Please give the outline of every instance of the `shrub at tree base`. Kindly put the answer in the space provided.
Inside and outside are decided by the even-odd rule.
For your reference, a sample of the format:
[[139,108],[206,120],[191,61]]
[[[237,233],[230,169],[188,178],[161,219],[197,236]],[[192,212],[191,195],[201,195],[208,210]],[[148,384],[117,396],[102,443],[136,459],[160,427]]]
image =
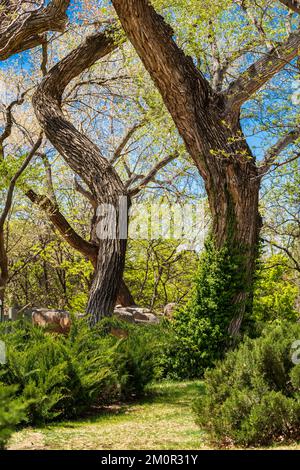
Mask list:
[[[246,289],[243,276],[238,268],[240,262],[239,257],[234,255],[227,247],[217,251],[212,240],[208,240],[200,260],[199,267],[195,280],[193,297],[184,308],[176,312],[172,324],[176,338],[173,350],[170,351],[169,363],[167,368],[169,376],[183,379],[201,377],[206,369],[213,366],[215,361],[223,357],[230,343],[230,338],[228,334],[228,328],[231,320],[236,316],[238,305],[233,305],[232,299],[233,293],[237,290],[239,285]],[[249,323],[246,311],[243,328],[247,328]]]
[[281,324],[274,324],[265,329],[262,336],[256,339],[246,339],[237,350],[228,353],[225,360],[219,363],[214,370],[207,371],[205,375],[206,385],[206,394],[199,397],[195,406],[199,426],[208,432],[211,441],[220,445],[232,444],[239,445],[266,445],[278,440],[293,439],[300,439],[300,363],[298,364],[297,353],[293,352],[292,346],[300,337],[300,324],[285,322]]
[[163,321],[157,325],[139,325],[139,326],[124,322],[116,318],[105,318],[96,327],[97,331],[104,336],[108,334],[112,331],[123,331],[126,335],[126,340],[120,342],[116,351],[115,366],[116,366],[119,380],[121,397],[127,399],[133,396],[140,396],[151,381],[162,379],[165,375],[166,364],[165,363],[174,340],[174,335],[169,323]]

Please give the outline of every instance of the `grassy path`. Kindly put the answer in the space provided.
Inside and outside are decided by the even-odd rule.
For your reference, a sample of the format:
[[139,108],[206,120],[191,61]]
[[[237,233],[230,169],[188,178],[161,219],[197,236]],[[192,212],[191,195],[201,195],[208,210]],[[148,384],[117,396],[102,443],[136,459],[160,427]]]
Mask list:
[[[166,382],[152,387],[148,398],[131,404],[115,406],[97,415],[84,419],[53,424],[38,428],[26,428],[14,434],[10,442],[9,449],[22,450],[122,450],[199,450],[210,449],[205,442],[205,434],[195,425],[192,407],[195,396],[203,387],[202,382]],[[272,447],[276,449],[300,450],[300,443],[291,445],[285,445]]]
[[165,383],[153,386],[151,391],[155,393],[149,398],[129,405],[113,407],[108,411],[88,419],[52,424],[42,428],[26,428],[14,434],[11,440],[9,448],[22,450],[33,449],[72,449],[76,450],[87,449],[96,449],[103,450],[118,449],[139,450],[185,449],[187,450],[204,448],[203,435],[195,424],[192,409],[192,402],[197,392],[202,386],[200,382],[181,382],[179,383]]

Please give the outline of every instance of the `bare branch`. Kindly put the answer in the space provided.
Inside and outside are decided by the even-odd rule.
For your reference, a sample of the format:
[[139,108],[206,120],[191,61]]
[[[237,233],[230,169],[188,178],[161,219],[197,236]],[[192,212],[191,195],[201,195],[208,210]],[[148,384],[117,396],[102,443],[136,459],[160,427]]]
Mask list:
[[88,190],[83,187],[79,182],[75,174],[74,179],[74,187],[76,191],[77,191],[85,197],[90,203],[94,209],[96,209],[98,205],[96,200],[92,193]]
[[25,96],[28,91],[29,90],[27,90],[18,98],[10,103],[5,110],[5,124],[3,132],[0,135],[0,159],[3,158],[3,146],[4,142],[11,134],[13,122],[13,117],[12,112],[14,107],[23,104]]
[[276,242],[264,239],[261,239],[265,242],[285,252],[290,259],[291,259],[294,264],[296,269],[300,272],[300,265],[298,261],[295,258],[289,249],[278,244]]
[[0,217],[0,231],[2,230],[6,219],[12,204],[13,194],[15,187],[16,183],[18,179],[26,169],[32,159],[35,155],[42,142],[42,133],[28,154],[20,168],[17,171],[11,180],[8,190],[6,200],[3,211]]
[[124,149],[130,140],[134,133],[144,125],[145,121],[136,124],[131,127],[123,138],[115,151],[113,156],[109,162],[113,165],[120,157],[121,156]]
[[289,145],[293,144],[296,140],[300,138],[300,127],[295,129],[294,129],[286,134],[277,141],[267,152],[260,168],[259,169],[259,174],[264,175],[270,168],[274,164],[276,159],[280,153],[286,149]]
[[137,194],[149,183],[154,180],[157,173],[169,163],[174,160],[179,156],[177,152],[176,153],[168,155],[168,156],[161,160],[156,164],[153,167],[146,176],[139,175],[138,177],[143,179],[142,180],[139,184],[128,191],[128,192],[131,197],[136,195]]

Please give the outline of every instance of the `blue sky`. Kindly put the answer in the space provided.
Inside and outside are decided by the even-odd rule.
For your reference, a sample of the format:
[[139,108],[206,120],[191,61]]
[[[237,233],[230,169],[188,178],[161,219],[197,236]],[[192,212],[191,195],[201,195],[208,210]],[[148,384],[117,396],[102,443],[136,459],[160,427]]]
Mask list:
[[[246,118],[242,120],[242,127],[248,137],[247,139],[257,158],[260,159],[268,147],[276,141],[277,137],[275,133],[265,130],[256,131],[257,124],[254,119],[248,119]],[[32,54],[36,54],[36,50],[33,52],[24,52],[15,56],[4,62],[0,62],[0,70],[7,71],[12,67],[23,70],[25,74],[29,74],[32,66]],[[284,98],[282,98],[282,105],[284,104],[283,100],[288,98],[292,90],[293,83],[296,79],[296,73],[294,77],[289,76],[288,72],[283,71],[275,77],[271,83],[275,87],[280,88],[280,83],[284,84],[282,91]],[[272,85],[269,92],[266,95],[262,107],[266,115],[269,113],[270,107],[275,106],[280,107],[280,97],[274,95],[277,93],[272,92]],[[68,11],[69,18],[75,22],[78,22],[77,14],[80,9],[81,2],[72,1]],[[250,101],[243,107],[246,114],[249,110],[255,108],[255,103]],[[291,122],[291,115],[293,115],[296,120],[297,108],[295,105],[293,109],[289,110],[289,119]],[[284,114],[278,112],[278,117],[284,125],[286,120]],[[3,93],[3,88],[1,91],[1,82],[0,84],[0,93]],[[276,28],[276,23],[274,23],[274,28]],[[252,60],[250,56],[248,60]]]

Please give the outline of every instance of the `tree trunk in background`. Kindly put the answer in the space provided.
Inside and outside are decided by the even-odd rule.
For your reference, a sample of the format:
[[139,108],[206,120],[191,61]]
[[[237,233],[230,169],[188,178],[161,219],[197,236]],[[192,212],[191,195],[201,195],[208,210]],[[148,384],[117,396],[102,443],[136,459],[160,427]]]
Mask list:
[[134,299],[128,287],[123,279],[122,279],[119,290],[117,298],[117,304],[122,305],[120,306],[126,307],[135,306],[136,304]]
[[[5,247],[4,238],[4,234],[3,230],[0,230],[0,297],[1,305],[0,309],[3,317],[4,314],[4,310],[5,292],[7,286],[8,278],[8,261],[6,252]],[[2,316],[1,320],[3,320]]]

